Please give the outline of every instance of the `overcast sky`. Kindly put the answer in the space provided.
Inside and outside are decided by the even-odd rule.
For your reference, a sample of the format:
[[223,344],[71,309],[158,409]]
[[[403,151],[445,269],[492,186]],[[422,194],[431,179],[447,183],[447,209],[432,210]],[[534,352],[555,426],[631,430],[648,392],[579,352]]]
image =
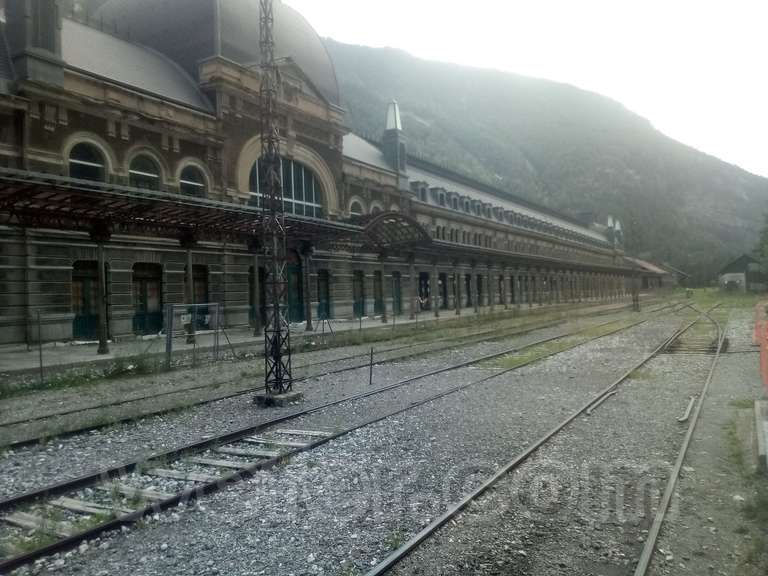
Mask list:
[[307,18],[320,34],[346,43],[396,47],[423,58],[498,69],[568,83],[609,96],[648,119],[666,135],[754,172],[768,177],[768,0],[469,0],[465,3],[454,0],[285,0]]

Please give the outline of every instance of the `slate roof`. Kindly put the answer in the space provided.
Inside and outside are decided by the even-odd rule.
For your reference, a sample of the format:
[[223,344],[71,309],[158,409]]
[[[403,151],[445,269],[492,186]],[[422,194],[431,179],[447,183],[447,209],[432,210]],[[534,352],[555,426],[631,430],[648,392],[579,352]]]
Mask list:
[[625,260],[641,268],[645,271],[651,273],[665,276],[669,275],[669,271],[665,270],[662,268],[650,262],[637,258],[624,256]]
[[212,112],[212,106],[199,89],[195,81],[179,66],[165,56],[149,48],[132,43],[73,20],[64,19],[62,26],[62,58],[69,68],[197,109]]
[[344,136],[343,143],[343,150],[344,156],[358,162],[383,170],[391,172],[393,171],[381,149],[362,138],[351,133]]
[[[196,76],[199,61],[215,56],[221,56],[245,66],[254,66],[260,64],[260,13],[259,0],[109,0],[95,13],[95,19],[110,25],[114,22],[122,29],[129,31],[131,39],[145,46],[149,46],[173,59],[191,75]],[[290,58],[304,73],[323,98],[333,105],[341,105],[335,68],[324,44],[316,32],[302,15],[282,2],[278,1],[274,3],[274,17],[275,57]]]
[[751,266],[760,265],[759,261],[747,254],[743,254],[723,267],[719,273],[718,276],[731,273],[743,273],[749,271]]
[[[407,175],[411,182],[426,182],[431,187],[440,187],[449,192],[455,192],[462,195],[511,210],[589,237],[605,244],[606,240],[604,235],[586,227],[556,216],[544,210],[539,210],[507,198],[508,194],[500,190],[493,194],[485,190],[485,186],[479,185],[475,187],[463,181],[458,181],[440,173],[437,169],[433,171],[426,168],[424,163],[420,161],[420,166],[407,165]],[[349,134],[344,137],[343,144],[343,150],[344,156],[350,159],[382,170],[393,171],[380,148],[366,140],[354,134]]]

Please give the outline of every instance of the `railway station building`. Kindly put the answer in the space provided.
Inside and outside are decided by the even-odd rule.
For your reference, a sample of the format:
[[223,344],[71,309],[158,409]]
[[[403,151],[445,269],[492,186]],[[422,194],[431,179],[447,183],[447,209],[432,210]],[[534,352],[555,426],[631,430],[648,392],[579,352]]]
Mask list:
[[[7,0],[0,49],[0,343],[95,338],[99,315],[104,314],[112,338],[161,332],[166,304],[221,303],[226,326],[259,326],[264,300],[264,272],[260,225],[259,0],[108,0],[90,20],[62,13],[56,0]],[[440,167],[409,155],[397,103],[381,110],[386,129],[377,143],[349,132],[333,64],[319,36],[299,13],[279,2],[275,5],[275,34],[281,74],[280,105],[284,198],[289,234],[289,317],[309,329],[320,319],[380,316],[385,323],[395,315],[458,314],[591,300],[612,300],[627,296],[638,268],[622,254],[620,227],[584,223],[461,175],[461,167]],[[40,312],[40,335],[31,320]]]

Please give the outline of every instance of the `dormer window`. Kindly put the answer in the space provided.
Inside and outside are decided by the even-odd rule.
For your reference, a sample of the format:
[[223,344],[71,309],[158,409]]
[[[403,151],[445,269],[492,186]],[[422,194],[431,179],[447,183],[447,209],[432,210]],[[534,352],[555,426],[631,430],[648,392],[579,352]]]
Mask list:
[[420,200],[425,203],[428,201],[427,198],[427,191],[425,188],[421,188],[419,192]]

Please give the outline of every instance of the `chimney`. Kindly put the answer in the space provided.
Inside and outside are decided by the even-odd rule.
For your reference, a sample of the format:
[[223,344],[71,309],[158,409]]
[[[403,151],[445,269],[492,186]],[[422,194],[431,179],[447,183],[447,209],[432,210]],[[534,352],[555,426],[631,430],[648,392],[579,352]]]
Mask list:
[[11,57],[18,79],[63,86],[63,62],[61,58],[61,36],[62,20],[58,0],[6,0],[6,31]]

